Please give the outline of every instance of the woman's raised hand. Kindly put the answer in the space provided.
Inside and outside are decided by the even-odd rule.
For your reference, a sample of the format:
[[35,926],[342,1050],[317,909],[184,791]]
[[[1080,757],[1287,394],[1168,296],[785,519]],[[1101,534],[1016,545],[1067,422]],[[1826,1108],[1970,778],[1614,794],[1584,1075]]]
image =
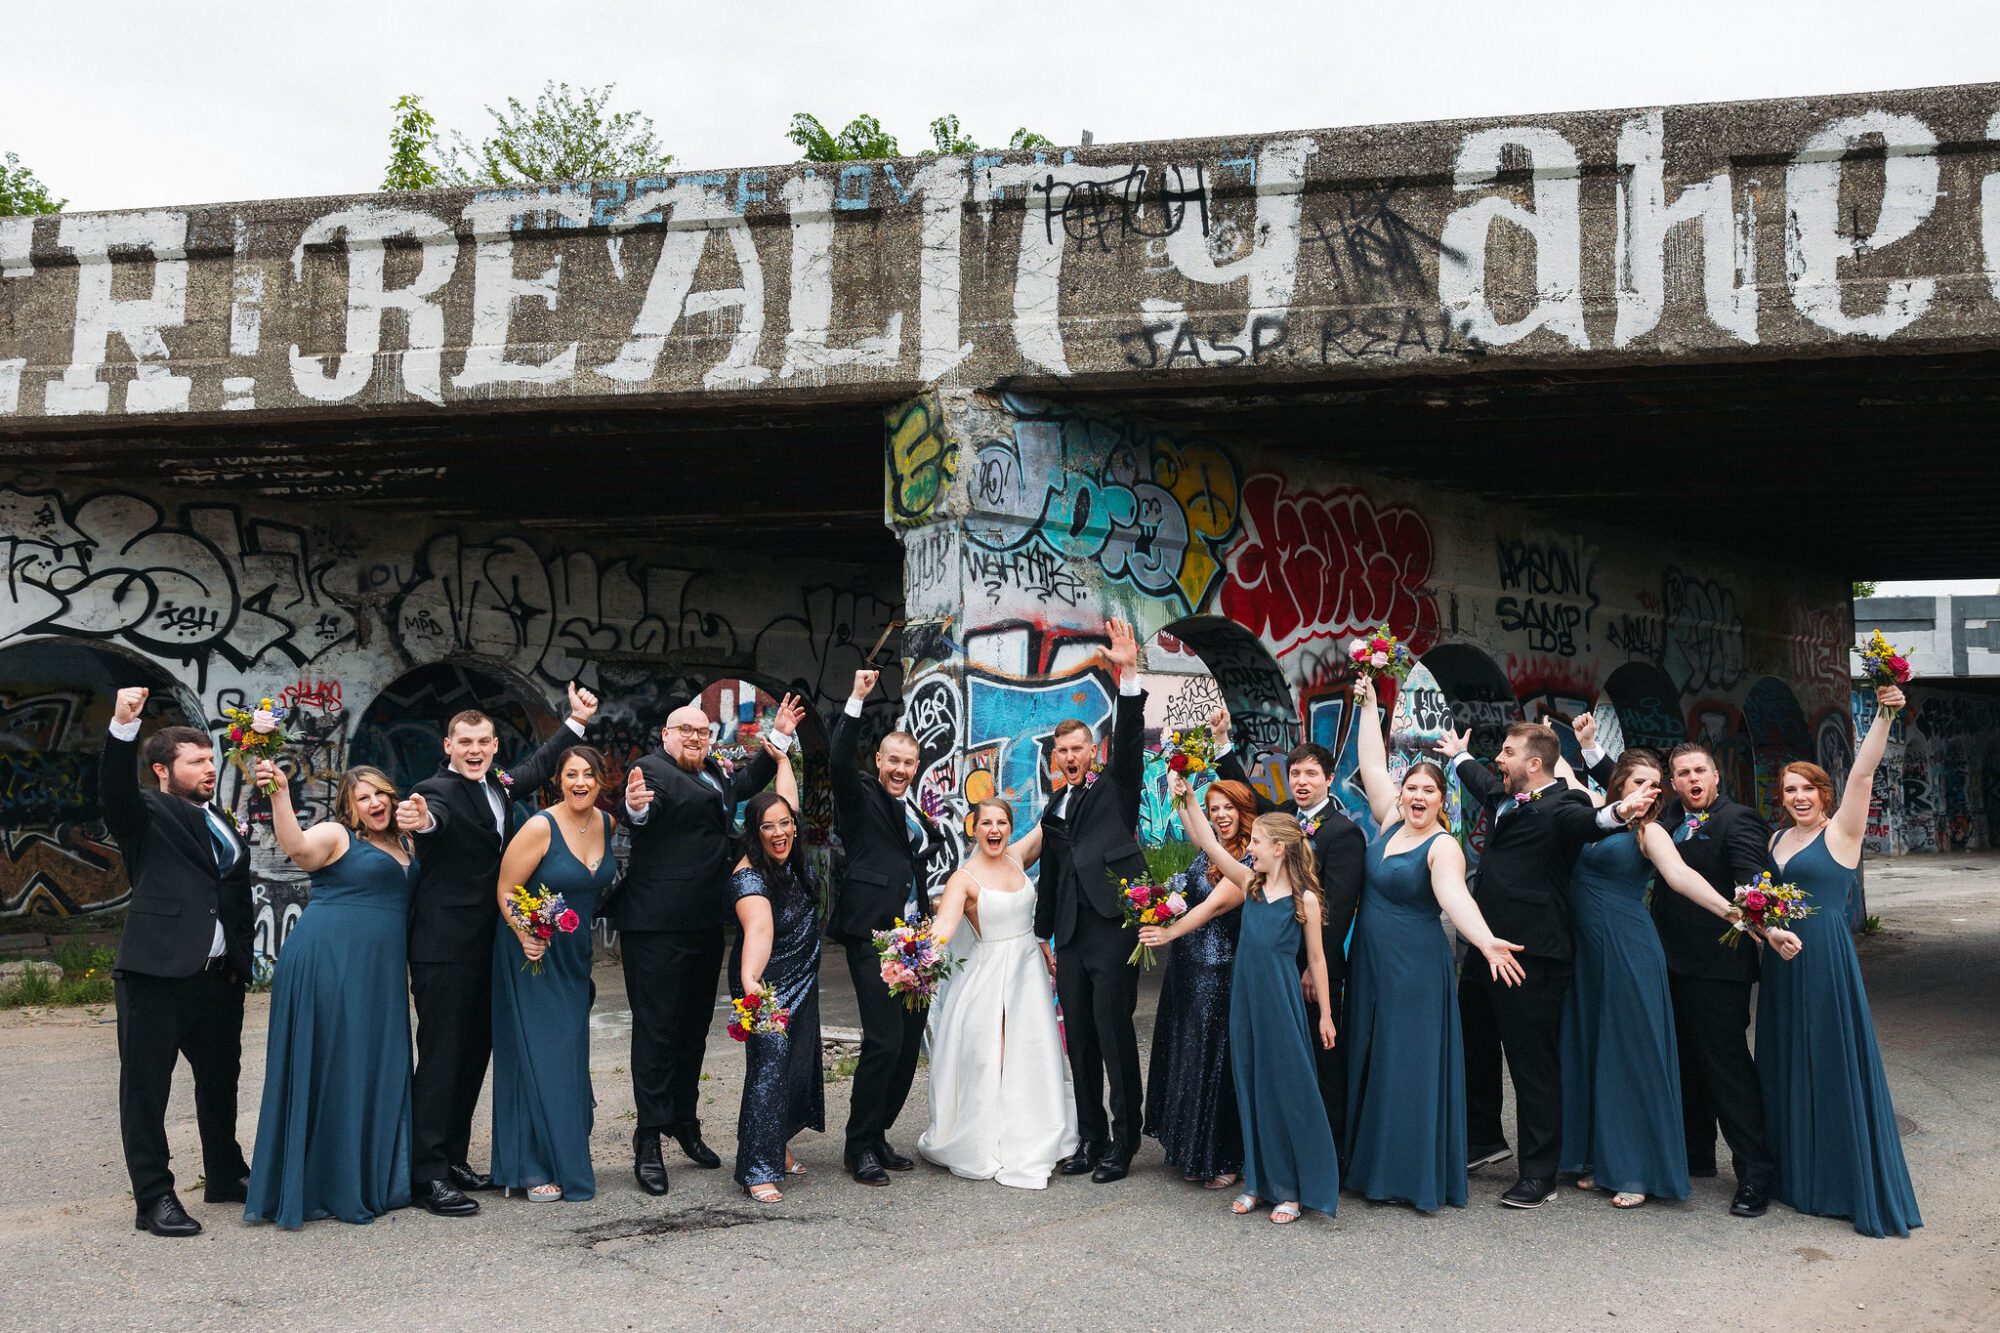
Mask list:
[[1888,685],[1877,687],[1877,701],[1878,709],[1887,710],[1900,710],[1905,706],[1906,700],[1903,690],[1899,686]]
[[1176,804],[1184,801],[1192,794],[1192,788],[1184,773],[1173,771],[1168,773],[1168,784],[1170,795]]
[[288,792],[288,780],[280,765],[269,759],[259,759],[254,765],[252,777],[254,782],[261,788],[274,795],[280,792]]
[[1373,674],[1365,672],[1358,676],[1354,688],[1354,696],[1357,708],[1363,710],[1372,709],[1377,703]]

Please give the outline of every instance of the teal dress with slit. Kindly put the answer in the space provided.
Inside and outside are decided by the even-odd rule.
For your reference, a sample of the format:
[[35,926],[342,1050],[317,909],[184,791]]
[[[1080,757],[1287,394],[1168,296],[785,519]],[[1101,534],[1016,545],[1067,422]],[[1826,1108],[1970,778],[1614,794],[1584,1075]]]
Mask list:
[[284,943],[273,978],[265,1078],[243,1218],[295,1230],[309,1220],[331,1217],[358,1224],[410,1203],[412,1053],[408,1001],[407,922],[417,869],[344,829],[349,841],[341,857],[311,876],[309,902]]
[[552,1183],[559,1186],[566,1202],[593,1198],[596,1187],[589,1148],[595,1109],[589,1069],[589,1014],[591,1003],[592,924],[596,901],[618,872],[610,851],[611,821],[603,812],[605,856],[593,872],[571,852],[550,810],[535,815],[550,822],[550,847],[526,886],[560,892],[581,920],[576,931],[551,937],[538,973],[527,968],[519,939],[504,919],[496,926],[493,974],[493,1137],[491,1174],[497,1186],[525,1189]]
[[1244,1152],[1245,1191],[1269,1204],[1291,1201],[1332,1216],[1336,1212],[1340,1184],[1337,1152],[1320,1094],[1314,1054],[1318,1044],[1316,1015],[1310,1015],[1301,995],[1297,958],[1303,936],[1290,897],[1274,901],[1245,898],[1233,974],[1228,1027]]
[[1859,874],[1831,857],[1823,832],[1782,866],[1769,862],[1774,882],[1795,884],[1815,912],[1792,927],[1804,948],[1788,961],[1767,948],[1763,955],[1756,1027],[1756,1055],[1770,1143],[1779,1166],[1772,1196],[1803,1213],[1851,1219],[1855,1230],[1870,1237],[1903,1236],[1922,1225],[1848,921],[1849,904]]

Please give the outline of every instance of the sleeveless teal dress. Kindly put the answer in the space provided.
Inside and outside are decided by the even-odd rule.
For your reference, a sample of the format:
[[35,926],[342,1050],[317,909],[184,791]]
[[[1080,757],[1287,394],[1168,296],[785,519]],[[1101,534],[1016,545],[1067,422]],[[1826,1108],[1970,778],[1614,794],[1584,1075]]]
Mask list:
[[1272,1204],[1289,1200],[1332,1216],[1336,1212],[1340,1182],[1336,1147],[1320,1095],[1315,1060],[1318,1024],[1310,1019],[1300,991],[1297,958],[1303,937],[1289,897],[1276,901],[1245,900],[1232,981],[1229,1018],[1230,1046],[1244,1150],[1245,1191]]
[[1443,929],[1426,859],[1436,833],[1417,846],[1390,856],[1385,850],[1401,823],[1391,824],[1372,844],[1351,946],[1346,1028],[1338,1037],[1349,1061],[1345,1188],[1377,1201],[1406,1201],[1422,1212],[1436,1212],[1444,1203],[1463,1208],[1467,1201],[1467,1141],[1462,1042],[1451,946]]
[[1816,911],[1794,927],[1804,946],[1789,962],[1764,951],[1756,1028],[1756,1055],[1771,1146],[1779,1166],[1773,1196],[1802,1213],[1852,1219],[1855,1231],[1872,1236],[1906,1236],[1921,1223],[1853,942],[1846,923],[1858,872],[1833,859],[1822,834],[1783,865],[1769,864],[1775,882],[1793,882]]
[[308,1220],[332,1217],[358,1224],[410,1203],[412,1055],[408,1004],[407,921],[417,868],[414,857],[408,866],[349,832],[346,853],[311,877],[309,903],[285,941],[273,979],[265,1081],[243,1218],[295,1230]]
[[[1664,952],[1644,898],[1653,872],[1634,835],[1627,831],[1581,849],[1570,881],[1575,944],[1574,978],[1564,1005],[1561,1030],[1563,1110],[1560,1164],[1565,1171],[1592,1175],[1601,1189],[1681,1200],[1690,1196],[1677,1048]],[[1717,918],[1718,936],[1727,925]]]
[[525,969],[518,937],[504,920],[496,927],[493,974],[493,1137],[491,1172],[496,1185],[523,1189],[550,1183],[560,1186],[565,1202],[591,1199],[595,1190],[590,1148],[595,1106],[589,1071],[589,1011],[594,994],[590,976],[595,902],[618,872],[610,849],[610,817],[603,814],[606,854],[594,872],[571,853],[550,810],[535,814],[551,823],[551,846],[527,883],[561,893],[582,921],[576,931],[551,937],[538,974]]

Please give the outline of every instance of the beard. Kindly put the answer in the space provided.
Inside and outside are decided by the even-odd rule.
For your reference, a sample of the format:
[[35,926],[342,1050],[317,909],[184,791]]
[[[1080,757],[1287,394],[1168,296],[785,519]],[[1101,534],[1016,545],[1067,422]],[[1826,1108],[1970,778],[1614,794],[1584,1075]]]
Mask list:
[[198,804],[206,804],[209,798],[209,793],[204,792],[200,784],[184,786],[174,782],[170,777],[166,785],[167,794]]
[[691,774],[698,773],[703,769],[706,756],[696,752],[692,753],[686,750],[678,750],[673,756],[674,760],[681,769]]

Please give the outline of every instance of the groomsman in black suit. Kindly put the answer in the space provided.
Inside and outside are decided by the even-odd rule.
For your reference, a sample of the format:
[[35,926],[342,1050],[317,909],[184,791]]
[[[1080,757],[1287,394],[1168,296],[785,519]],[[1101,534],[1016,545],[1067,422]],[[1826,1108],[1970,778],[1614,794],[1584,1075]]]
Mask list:
[[624,799],[631,839],[627,865],[607,914],[617,931],[632,1018],[631,1061],[637,1124],[633,1138],[635,1179],[648,1194],[665,1195],[670,1187],[661,1152],[661,1134],[672,1134],[687,1157],[701,1168],[719,1168],[720,1158],[701,1136],[698,1087],[725,949],[724,923],[730,912],[730,875],[737,856],[736,807],[771,783],[777,771],[772,749],[790,748],[792,696],[785,697],[767,745],[733,774],[711,752],[711,722],[697,704],[671,711],[661,728],[662,749],[642,756],[632,767]]
[[146,792],[138,785],[140,715],[149,691],[132,686],[118,691],[101,764],[100,799],[106,825],[120,848],[132,893],[113,968],[120,1073],[119,1104],[121,1137],[136,1206],[136,1228],[167,1237],[197,1236],[203,1227],[188,1215],[174,1191],[165,1120],[177,1055],[185,1055],[192,1070],[208,1202],[244,1202],[249,1171],[235,1132],[244,996],[251,974],[252,901],[248,849],[234,825],[211,804],[216,789],[216,764],[209,734],[186,726],[162,728],[144,744],[144,758],[160,789]]
[[514,802],[529,802],[554,776],[561,753],[579,742],[598,705],[595,695],[573,684],[568,687],[569,717],[550,740],[509,772],[494,769],[499,742],[494,722],[478,710],[461,711],[448,722],[441,771],[415,785],[412,795],[424,796],[431,822],[416,834],[419,870],[411,907],[409,959],[416,1018],[416,1064],[412,1089],[413,1201],[437,1216],[466,1216],[479,1210],[467,1192],[492,1188],[491,1176],[468,1165],[471,1125],[491,1054],[491,964],[497,915],[496,890],[504,845],[515,830]]
[[[1348,940],[1365,875],[1367,837],[1351,819],[1330,792],[1336,761],[1327,747],[1309,742],[1295,746],[1286,754],[1286,780],[1292,799],[1277,805],[1250,784],[1246,769],[1229,743],[1230,715],[1220,707],[1210,714],[1210,730],[1217,749],[1217,776],[1251,786],[1259,814],[1277,812],[1297,818],[1315,853],[1324,910],[1322,941],[1336,1032],[1346,1033],[1345,990]],[[1315,1044],[1316,1072],[1324,1107],[1336,1144],[1344,1150],[1347,1094],[1347,1049],[1338,1043],[1330,1050]],[[1310,1012],[1315,1004],[1303,943],[1298,957],[1303,995]]]
[[836,822],[847,863],[829,923],[829,934],[842,944],[856,992],[863,1046],[853,1081],[844,1160],[855,1181],[876,1186],[889,1184],[888,1170],[909,1171],[915,1163],[889,1145],[886,1135],[902,1110],[913,1081],[928,1009],[908,1009],[883,982],[872,932],[891,928],[898,919],[913,923],[929,911],[923,867],[927,855],[946,835],[922,810],[911,789],[921,760],[918,742],[909,732],[891,731],[876,747],[872,780],[856,764],[863,703],[880,679],[878,670],[856,671],[851,696],[833,729],[830,746]]
[[[1128,960],[1136,945],[1136,930],[1124,926],[1119,880],[1143,881],[1148,871],[1137,833],[1143,773],[1144,694],[1137,678],[1138,643],[1127,621],[1109,620],[1110,656],[1119,680],[1109,763],[1101,778],[1090,770],[1097,742],[1089,725],[1074,717],[1058,723],[1052,739],[1053,757],[1062,781],[1041,816],[1043,839],[1034,928],[1037,936],[1055,940],[1056,980],[1078,1113],[1079,1145],[1056,1169],[1069,1176],[1089,1172],[1098,1184],[1125,1178],[1139,1142],[1143,1109],[1140,1064],[1133,1021],[1137,992],[1137,969]],[[1109,1074],[1110,1116],[1107,1122],[1103,1092]]]
[[[1650,906],[1666,957],[1678,1048],[1685,1138],[1690,1176],[1714,1177],[1717,1125],[1731,1150],[1737,1186],[1730,1210],[1736,1216],[1755,1217],[1765,1213],[1776,1167],[1766,1136],[1761,1087],[1748,1042],[1751,990],[1758,977],[1760,949],[1722,945],[1713,916],[1678,894],[1655,892]],[[1686,742],[1674,747],[1667,760],[1674,796],[1661,816],[1661,826],[1670,831],[1684,861],[1726,898],[1733,898],[1736,887],[1753,881],[1765,870],[1767,827],[1754,809],[1721,796],[1719,772],[1712,753],[1700,742]],[[1587,715],[1576,719],[1575,730],[1592,777],[1604,786],[1614,760],[1595,744],[1595,720]]]
[[1562,1124],[1559,1022],[1573,973],[1569,883],[1577,854],[1584,845],[1609,836],[1648,805],[1652,797],[1639,795],[1603,810],[1552,775],[1561,752],[1554,732],[1541,725],[1522,722],[1510,727],[1496,762],[1502,774],[1497,780],[1468,753],[1469,733],[1446,733],[1440,747],[1468,795],[1488,811],[1491,823],[1473,895],[1492,931],[1521,944],[1526,979],[1519,986],[1502,986],[1483,965],[1461,968],[1459,994],[1467,1084],[1468,1141],[1476,1158],[1486,1145],[1504,1145],[1498,1082],[1474,1077],[1480,1068],[1498,1068],[1495,1046],[1503,1049],[1516,1096],[1519,1180],[1500,1196],[1506,1206],[1530,1210],[1554,1198]]

